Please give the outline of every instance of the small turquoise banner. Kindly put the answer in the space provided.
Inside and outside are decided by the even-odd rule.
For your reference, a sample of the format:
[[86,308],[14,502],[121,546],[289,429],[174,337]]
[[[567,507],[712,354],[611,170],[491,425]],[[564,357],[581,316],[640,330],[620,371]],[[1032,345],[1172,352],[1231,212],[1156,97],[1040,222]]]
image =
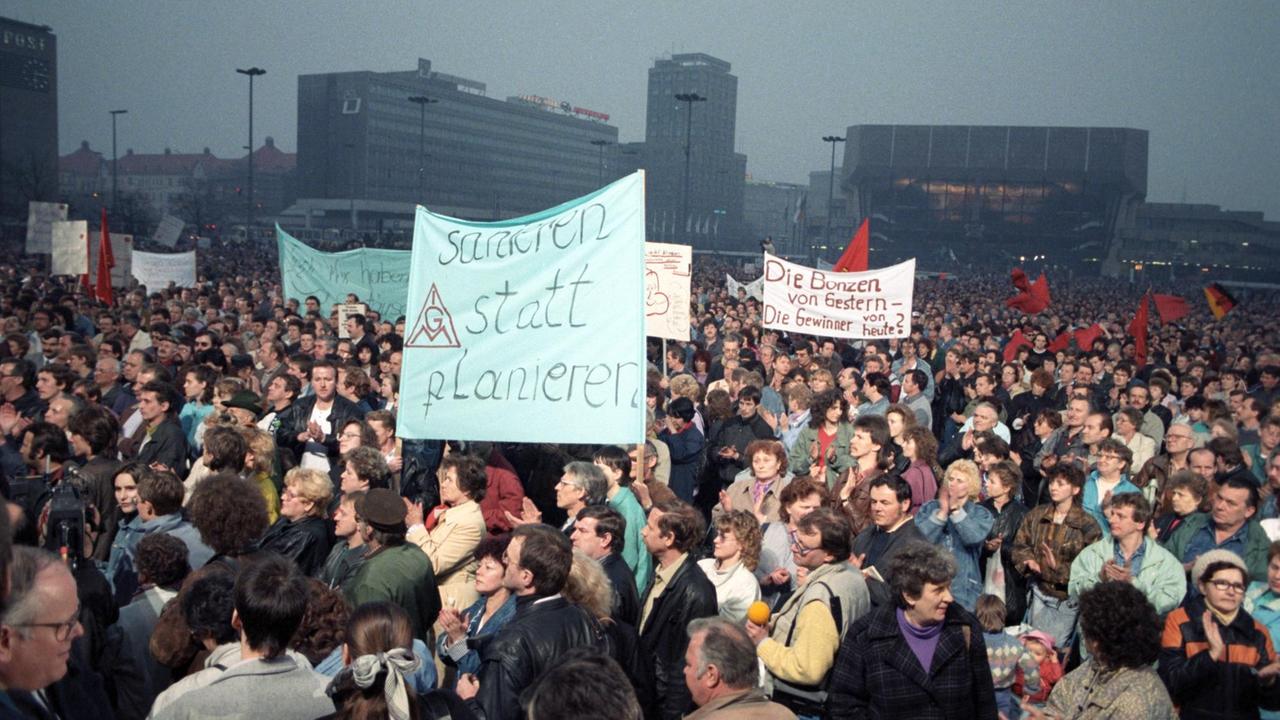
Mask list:
[[635,443],[643,440],[646,378],[644,284],[644,175],[640,171],[586,196],[531,216],[490,223],[462,221],[417,208],[411,264],[398,433],[406,438],[577,443]]
[[411,251],[364,248],[333,253],[319,251],[294,238],[277,226],[277,237],[284,298],[295,298],[301,303],[307,296],[314,296],[319,300],[322,312],[326,317],[332,304],[346,302],[347,293],[354,293],[372,309],[378,311],[384,320],[392,321],[405,314],[409,275],[408,264]]

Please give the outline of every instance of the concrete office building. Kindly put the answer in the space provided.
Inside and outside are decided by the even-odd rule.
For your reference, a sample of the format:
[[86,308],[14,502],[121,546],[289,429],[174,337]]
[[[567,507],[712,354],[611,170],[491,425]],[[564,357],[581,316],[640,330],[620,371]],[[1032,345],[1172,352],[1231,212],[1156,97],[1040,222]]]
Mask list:
[[57,38],[49,27],[0,18],[0,218],[26,223],[28,201],[56,201],[58,193],[58,157]]
[[1146,197],[1148,164],[1148,131],[1128,128],[1072,127],[854,125],[848,128],[841,180],[836,189],[837,198],[843,190],[852,222],[871,216],[872,264],[878,266],[915,256],[921,269],[955,270],[959,267],[1005,271],[1020,258],[1038,258],[1047,265],[1097,272],[1108,259],[1114,266],[1120,230],[1133,225],[1134,213]]
[[[485,84],[432,70],[429,60],[419,59],[417,69],[400,72],[357,71],[304,75],[298,77],[298,165],[299,203],[282,218],[292,226],[357,228],[362,234],[378,229],[411,227],[413,204],[420,202],[443,214],[485,221],[536,212],[587,193],[616,177],[617,128],[606,123],[609,115],[571,103],[528,94],[503,100],[487,97]],[[433,101],[423,106],[408,98],[425,97]]]
[[[745,238],[743,223],[743,195],[746,171],[746,155],[734,152],[738,77],[730,73],[730,63],[702,53],[678,54],[657,61],[649,71],[643,167],[647,170],[647,217],[650,239],[690,244],[696,249],[741,250],[758,246],[760,238]],[[689,178],[687,216],[684,195],[686,132],[689,139]],[[678,94],[695,94],[707,100],[689,103],[675,99]]]
[[747,179],[744,187],[743,216],[747,237],[762,241],[767,237],[772,237],[777,252],[786,255],[803,255],[806,251],[800,245],[800,224],[797,212],[810,187],[798,184]]

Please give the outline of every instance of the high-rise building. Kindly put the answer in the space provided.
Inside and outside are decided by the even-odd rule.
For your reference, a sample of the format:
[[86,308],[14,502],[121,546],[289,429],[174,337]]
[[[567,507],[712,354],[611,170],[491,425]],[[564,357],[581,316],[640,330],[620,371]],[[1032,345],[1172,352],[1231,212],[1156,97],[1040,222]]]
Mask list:
[[[689,244],[698,249],[743,249],[760,241],[743,237],[743,198],[747,156],[735,152],[737,77],[730,73],[730,63],[702,53],[678,54],[657,61],[649,71],[644,159],[647,176],[647,216],[650,239]],[[676,96],[696,95],[705,101],[684,101]]]
[[0,217],[25,219],[28,201],[55,201],[58,193],[58,164],[57,69],[56,37],[49,27],[0,18]]
[[[416,70],[397,72],[358,71],[304,75],[298,77],[298,173],[300,205],[308,204],[307,219],[326,212],[343,219],[350,205],[350,222],[365,231],[375,219],[409,218],[414,202],[451,216],[488,220],[535,212],[587,193],[616,177],[617,128],[606,123],[609,115],[567,101],[528,94],[503,100],[487,97],[485,84],[432,70],[429,60],[420,59]],[[369,220],[359,221],[362,210]]]
[[[771,236],[777,253],[787,255],[807,255],[807,248],[802,247],[800,241],[801,222],[807,214],[807,200],[808,186],[797,184],[748,179],[745,183],[743,209],[744,224],[749,237],[762,240]],[[802,213],[802,201],[805,207]]]

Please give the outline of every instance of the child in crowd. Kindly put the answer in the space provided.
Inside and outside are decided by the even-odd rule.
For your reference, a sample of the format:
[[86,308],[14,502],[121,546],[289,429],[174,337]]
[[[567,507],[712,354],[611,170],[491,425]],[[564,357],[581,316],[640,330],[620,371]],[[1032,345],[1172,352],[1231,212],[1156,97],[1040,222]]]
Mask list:
[[1035,694],[1040,690],[1039,668],[1036,660],[1024,645],[1014,636],[1003,632],[1006,609],[1004,602],[994,595],[981,595],[977,601],[976,610],[977,619],[984,629],[984,636],[997,704],[1000,715],[1008,720],[1018,720],[1021,716],[1020,699],[1014,690],[1015,682],[1021,674],[1023,692]]
[[1036,630],[1025,633],[1020,636],[1020,640],[1027,650],[1037,662],[1040,688],[1037,692],[1026,694],[1027,702],[1037,706],[1044,705],[1052,689],[1063,676],[1064,671],[1056,653],[1054,640],[1051,635],[1045,632]]

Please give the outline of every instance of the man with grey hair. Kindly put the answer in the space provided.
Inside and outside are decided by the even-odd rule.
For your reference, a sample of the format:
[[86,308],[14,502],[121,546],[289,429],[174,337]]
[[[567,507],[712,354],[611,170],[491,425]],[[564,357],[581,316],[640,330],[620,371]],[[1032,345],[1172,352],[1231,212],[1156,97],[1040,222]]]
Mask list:
[[51,712],[60,718],[66,710],[64,693],[45,690],[67,675],[73,642],[85,634],[79,620],[79,609],[75,580],[66,566],[57,555],[44,550],[27,547],[15,547],[12,567],[10,605],[0,624],[0,684],[8,693],[9,704],[21,709],[16,714],[26,717],[46,716]]
[[786,707],[770,701],[758,687],[758,666],[754,653],[755,645],[742,627],[718,616],[694,619],[688,626],[689,643],[686,653],[684,674],[687,687],[698,710],[686,716],[685,720],[724,720],[745,718],[753,720],[793,720],[796,716]]
[[557,507],[565,511],[568,517],[561,529],[567,537],[571,538],[579,511],[590,505],[600,505],[605,504],[608,490],[608,482],[600,468],[592,463],[583,461],[574,461],[565,465],[562,477],[555,487]]
[[101,404],[119,415],[136,400],[120,383],[122,368],[120,361],[110,357],[99,357],[94,368],[93,379],[101,395]]

